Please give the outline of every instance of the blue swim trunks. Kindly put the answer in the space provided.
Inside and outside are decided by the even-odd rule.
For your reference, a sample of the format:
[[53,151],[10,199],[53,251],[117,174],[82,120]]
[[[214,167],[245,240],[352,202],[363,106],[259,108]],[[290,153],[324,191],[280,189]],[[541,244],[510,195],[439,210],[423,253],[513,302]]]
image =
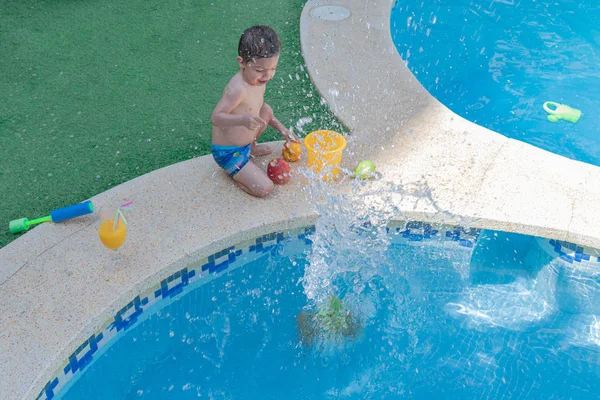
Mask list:
[[211,145],[213,157],[218,165],[226,171],[232,177],[246,165],[250,158],[251,144],[244,146],[234,146],[214,145]]

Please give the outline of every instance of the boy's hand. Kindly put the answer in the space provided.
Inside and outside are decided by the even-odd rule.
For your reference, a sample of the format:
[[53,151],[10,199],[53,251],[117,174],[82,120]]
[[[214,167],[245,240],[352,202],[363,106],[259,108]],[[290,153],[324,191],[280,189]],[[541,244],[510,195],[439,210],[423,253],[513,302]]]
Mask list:
[[243,125],[248,129],[252,131],[256,131],[260,128],[266,128],[266,122],[262,119],[260,117],[256,117],[251,115],[246,115],[248,116],[245,116],[244,124]]
[[294,142],[301,143],[300,139],[291,131],[287,129],[284,128],[281,133],[283,134],[288,142],[290,141]]

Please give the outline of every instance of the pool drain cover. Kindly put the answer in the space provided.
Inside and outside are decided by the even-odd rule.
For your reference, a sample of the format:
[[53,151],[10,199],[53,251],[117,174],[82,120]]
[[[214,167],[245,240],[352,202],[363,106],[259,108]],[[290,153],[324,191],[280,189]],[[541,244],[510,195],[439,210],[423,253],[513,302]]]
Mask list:
[[311,15],[316,18],[324,20],[337,21],[345,19],[350,16],[350,12],[347,8],[340,6],[321,6],[311,10]]

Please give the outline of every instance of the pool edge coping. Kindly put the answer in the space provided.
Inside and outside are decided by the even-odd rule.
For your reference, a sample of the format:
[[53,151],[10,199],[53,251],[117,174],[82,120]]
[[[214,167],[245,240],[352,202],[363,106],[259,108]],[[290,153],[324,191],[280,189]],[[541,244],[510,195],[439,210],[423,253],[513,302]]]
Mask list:
[[[300,24],[301,48],[311,80],[338,119],[356,136],[355,144],[364,148],[352,157],[355,162],[374,153],[383,153],[377,149],[387,147],[376,165],[386,168],[395,179],[406,181],[428,173],[435,179],[421,179],[432,189],[439,192],[444,211],[451,215],[440,215],[430,209],[421,214],[424,221],[439,222],[457,220],[472,226],[564,240],[600,249],[600,232],[593,227],[600,225],[600,206],[592,200],[600,195],[600,185],[593,183],[600,181],[600,167],[563,157],[492,131],[458,116],[433,97],[418,81],[401,58],[391,38],[390,15],[396,0],[377,0],[366,2],[359,0],[308,0],[303,10]],[[324,6],[342,6],[350,11],[346,19],[328,21],[312,17],[311,10]],[[427,142],[464,152],[461,159],[446,163],[440,159],[441,152],[422,148]],[[481,168],[464,179],[456,173],[441,177],[427,166],[431,162],[460,171]],[[495,209],[502,208],[501,199],[490,200],[489,195],[522,196],[521,205],[514,202],[499,212]],[[385,162],[390,158],[407,158],[417,163],[409,168],[396,162]],[[458,205],[452,204],[452,196],[467,198],[477,193],[479,198]],[[534,196],[548,198],[545,209],[535,207],[541,203],[532,201]],[[546,215],[532,218],[526,214],[533,209]],[[487,160],[478,160],[478,153],[489,149]],[[418,130],[422,137],[417,139],[405,133]],[[374,132],[389,132],[391,125],[392,134],[383,134],[381,141]],[[537,184],[536,195],[524,189]],[[373,104],[383,104],[382,109],[373,109]],[[413,204],[401,210],[409,213]],[[510,185],[503,193],[502,183]],[[389,149],[390,142],[396,145],[395,149]],[[463,190],[455,190],[458,185],[464,186]],[[563,218],[552,216],[563,213]],[[337,68],[338,64],[350,68]],[[471,147],[460,146],[466,142]],[[374,67],[372,60],[379,60]]]

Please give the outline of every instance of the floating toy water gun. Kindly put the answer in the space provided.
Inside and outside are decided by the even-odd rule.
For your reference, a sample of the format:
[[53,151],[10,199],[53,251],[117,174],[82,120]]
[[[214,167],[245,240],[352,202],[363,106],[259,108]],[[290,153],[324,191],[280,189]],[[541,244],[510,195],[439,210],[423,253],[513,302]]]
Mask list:
[[9,229],[12,234],[27,231],[32,226],[41,223],[51,221],[55,223],[61,222],[73,218],[92,213],[93,211],[93,206],[91,201],[87,201],[82,203],[77,204],[51,211],[49,216],[44,217],[32,220],[31,221],[25,218],[14,220],[9,223]]
[[567,105],[561,104],[554,102],[548,101],[543,104],[544,110],[549,114],[547,118],[551,122],[555,123],[562,119],[573,123],[577,123],[582,113],[580,110],[571,107]]

